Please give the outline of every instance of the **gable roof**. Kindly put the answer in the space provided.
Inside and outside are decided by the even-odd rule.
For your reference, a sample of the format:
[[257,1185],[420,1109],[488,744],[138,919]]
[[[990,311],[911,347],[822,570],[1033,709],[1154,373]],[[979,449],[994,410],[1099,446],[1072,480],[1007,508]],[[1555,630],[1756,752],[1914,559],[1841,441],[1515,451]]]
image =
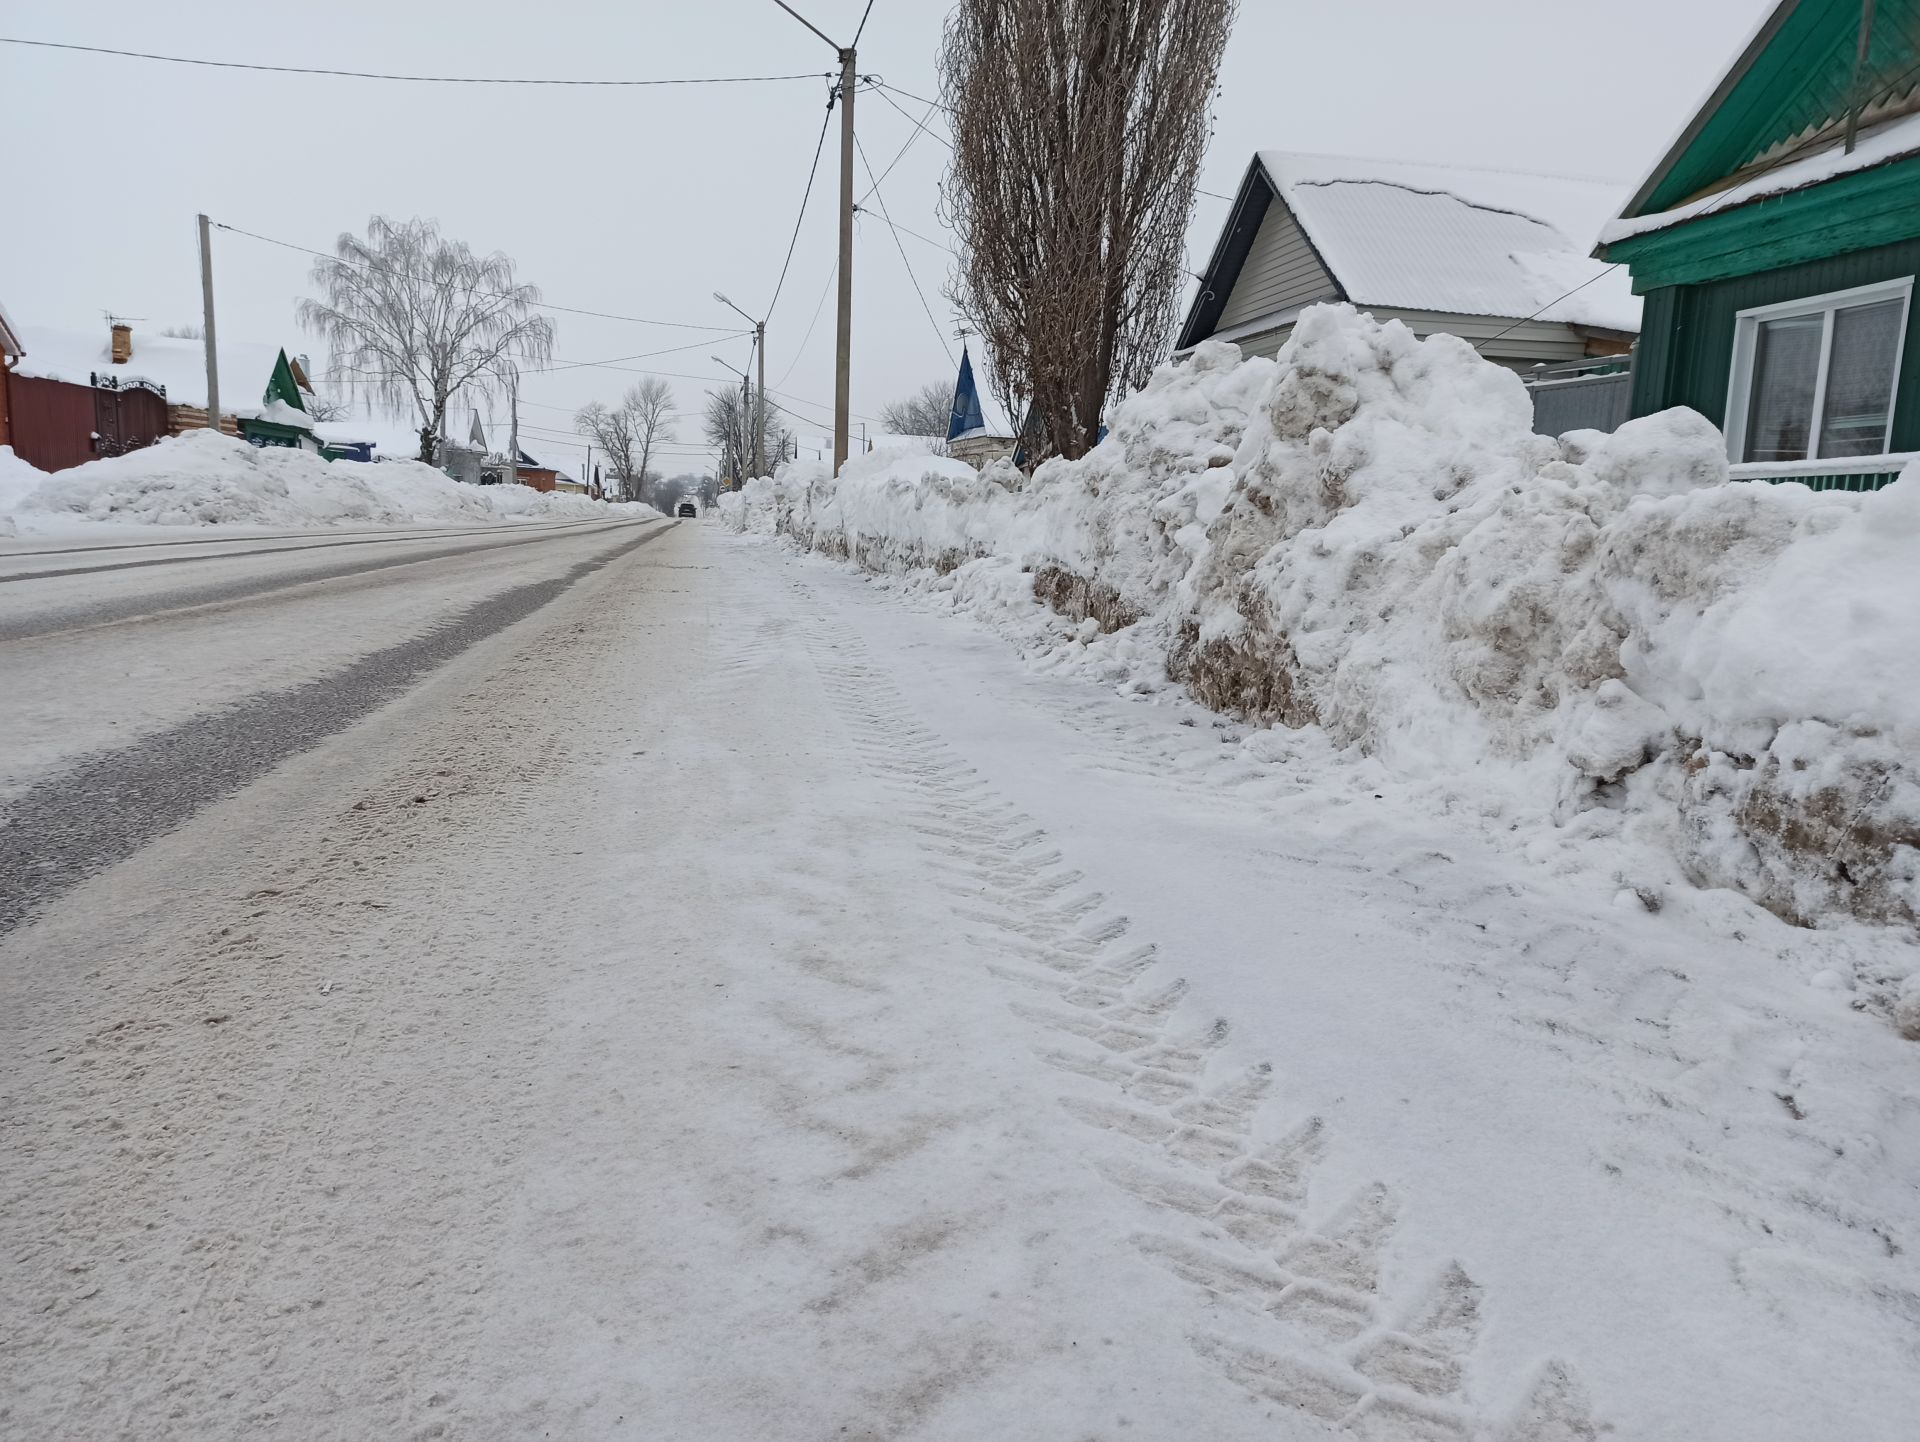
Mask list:
[[1863,125],[1909,110],[1920,93],[1920,0],[1875,0],[1864,63],[1859,63],[1862,27],[1869,8],[1859,0],[1780,0],[1761,22],[1619,214],[1625,219],[1668,211],[1757,167],[1768,167],[1813,147],[1841,140],[1849,107],[1861,103]]
[[1615,211],[1623,185],[1577,178],[1262,150],[1250,166],[1179,340],[1182,349],[1212,333],[1273,199],[1286,205],[1343,297],[1359,305],[1516,319],[1535,317],[1630,332],[1639,328],[1639,303],[1626,276],[1592,260],[1587,253],[1600,227]]

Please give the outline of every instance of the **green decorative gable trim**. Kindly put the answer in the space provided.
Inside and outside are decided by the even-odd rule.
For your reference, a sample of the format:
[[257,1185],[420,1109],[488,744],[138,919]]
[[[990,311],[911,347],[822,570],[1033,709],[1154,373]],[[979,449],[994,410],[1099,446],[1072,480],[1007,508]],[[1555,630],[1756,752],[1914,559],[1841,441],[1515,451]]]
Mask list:
[[1920,155],[1872,169],[1854,172],[1805,189],[1767,197],[1654,232],[1614,242],[1605,248],[1605,259],[1630,265],[1635,293],[1642,294],[1674,285],[1689,285],[1779,268],[1920,236]]
[[1912,90],[1920,73],[1920,0],[1876,0],[1867,60],[1856,92],[1855,71],[1864,0],[1783,0],[1625,210],[1628,218],[1666,211],[1736,175],[1769,151],[1829,124],[1840,122],[1857,99],[1880,105]]
[[294,409],[304,412],[306,408],[286,352],[282,349],[279,354],[269,381],[262,398],[263,404],[271,405],[276,400],[284,402]]

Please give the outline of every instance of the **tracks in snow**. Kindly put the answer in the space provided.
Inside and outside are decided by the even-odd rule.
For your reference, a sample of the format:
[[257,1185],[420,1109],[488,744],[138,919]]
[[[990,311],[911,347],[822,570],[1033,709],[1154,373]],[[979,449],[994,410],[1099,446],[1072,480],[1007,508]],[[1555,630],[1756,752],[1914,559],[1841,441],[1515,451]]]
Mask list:
[[[1187,986],[1068,861],[1046,832],[957,757],[912,711],[857,638],[807,622],[797,628],[856,751],[899,799],[902,815],[945,880],[953,914],[972,939],[1004,959],[991,965],[1045,1063],[1082,1083],[1059,1104],[1086,1127],[1119,1139],[1118,1156],[1095,1164],[1109,1183],[1145,1203],[1163,1222],[1131,1239],[1144,1258],[1248,1317],[1241,1338],[1194,1331],[1186,1339],[1200,1357],[1254,1396],[1371,1442],[1576,1442],[1601,1435],[1583,1391],[1567,1364],[1550,1360],[1530,1379],[1519,1407],[1500,1414],[1484,1405],[1471,1377],[1482,1291],[1458,1261],[1442,1260],[1405,1296],[1386,1293],[1382,1261],[1394,1235],[1401,1203],[1379,1182],[1327,1208],[1313,1185],[1315,1168],[1333,1142],[1321,1118],[1285,1115],[1275,1070],[1267,1062],[1236,1070],[1220,1062],[1231,1019],[1182,1016]],[[788,575],[793,591],[813,602],[810,587]]]

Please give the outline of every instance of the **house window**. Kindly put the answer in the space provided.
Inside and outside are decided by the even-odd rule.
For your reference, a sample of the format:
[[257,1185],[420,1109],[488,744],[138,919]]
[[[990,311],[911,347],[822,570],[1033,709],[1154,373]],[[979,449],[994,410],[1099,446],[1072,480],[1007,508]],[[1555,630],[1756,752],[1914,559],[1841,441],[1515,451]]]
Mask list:
[[1912,280],[1906,279],[1737,313],[1726,432],[1734,461],[1776,462],[1880,455],[1888,451]]

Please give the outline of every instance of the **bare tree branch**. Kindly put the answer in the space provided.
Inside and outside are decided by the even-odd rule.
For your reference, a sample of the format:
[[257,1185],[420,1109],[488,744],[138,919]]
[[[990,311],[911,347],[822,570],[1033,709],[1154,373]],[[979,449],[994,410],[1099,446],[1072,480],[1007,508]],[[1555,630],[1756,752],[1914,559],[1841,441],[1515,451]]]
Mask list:
[[1144,383],[1169,346],[1182,279],[1182,244],[1209,129],[1209,104],[1237,0],[961,0],[947,22],[941,61],[943,96],[952,113],[953,155],[945,206],[965,246],[951,298],[989,342],[994,390],[1012,416],[1031,406],[1044,426],[1042,446],[1075,457],[1095,443],[1105,402]]

